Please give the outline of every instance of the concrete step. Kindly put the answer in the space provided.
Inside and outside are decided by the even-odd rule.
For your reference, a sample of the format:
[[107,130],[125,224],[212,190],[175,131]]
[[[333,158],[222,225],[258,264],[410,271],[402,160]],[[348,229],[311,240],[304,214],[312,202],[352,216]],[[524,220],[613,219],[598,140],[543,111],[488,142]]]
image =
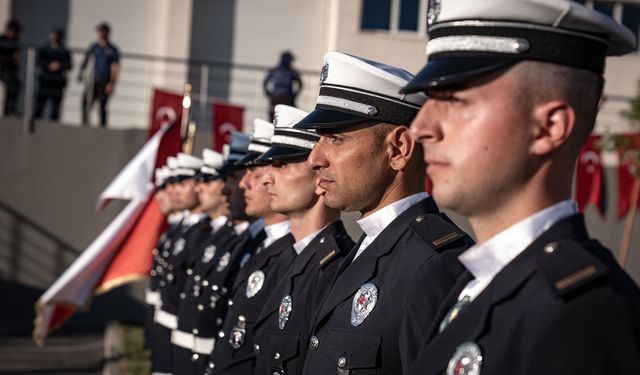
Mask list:
[[104,362],[104,341],[102,335],[74,335],[76,336],[49,337],[44,346],[38,347],[31,338],[23,337],[8,337],[0,338],[0,373],[5,375],[14,374],[18,375],[33,374],[87,374],[96,375],[101,374]]

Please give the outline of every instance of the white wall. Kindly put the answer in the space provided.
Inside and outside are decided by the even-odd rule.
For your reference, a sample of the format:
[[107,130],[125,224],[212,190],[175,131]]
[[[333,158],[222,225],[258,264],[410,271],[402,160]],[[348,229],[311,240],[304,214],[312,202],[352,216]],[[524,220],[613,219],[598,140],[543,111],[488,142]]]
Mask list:
[[[108,21],[112,27],[111,38],[122,54],[139,54],[155,56],[167,56],[188,59],[189,51],[191,11],[192,2],[188,0],[71,0],[68,30],[68,46],[86,48],[96,39],[95,27],[102,21]],[[121,60],[120,76],[115,93],[109,103],[109,126],[114,128],[147,127],[151,102],[152,88],[159,87],[175,90],[180,93],[186,79],[187,67],[181,64],[126,58]],[[75,69],[68,88],[62,122],[79,123],[82,86],[75,81]],[[97,102],[93,109],[91,122],[95,125],[98,121],[98,107]],[[80,66],[81,56],[77,54],[74,59],[76,69]]]
[[[329,0],[269,0],[236,0],[234,36],[233,63],[239,63],[272,66],[278,63],[280,54],[284,50],[291,50],[296,57],[294,68],[318,71],[318,77],[311,75],[304,77],[305,89],[296,106],[306,110],[313,110],[318,89],[319,74],[327,44],[329,9]],[[235,71],[231,83],[231,102],[247,106],[245,117],[245,129],[250,129],[254,117],[266,118],[267,102],[262,93],[262,81],[265,75],[260,72],[246,72]]]

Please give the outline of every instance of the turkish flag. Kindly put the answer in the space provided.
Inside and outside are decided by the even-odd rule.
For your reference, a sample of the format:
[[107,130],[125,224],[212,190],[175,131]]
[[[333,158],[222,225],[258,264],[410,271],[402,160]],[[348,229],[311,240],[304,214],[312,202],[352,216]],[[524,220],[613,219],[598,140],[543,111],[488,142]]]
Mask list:
[[222,102],[213,102],[213,140],[214,150],[218,152],[222,152],[222,146],[229,142],[230,133],[234,131],[242,132],[243,126],[243,117],[244,107]]
[[590,203],[594,204],[598,209],[601,215],[604,215],[602,187],[603,179],[603,170],[601,162],[601,157],[600,150],[596,143],[602,138],[598,135],[591,135],[583,146],[578,157],[576,175],[576,200],[580,211],[583,211],[586,205]]
[[163,125],[170,124],[175,124],[167,132],[166,136],[162,138],[156,159],[156,168],[163,166],[166,162],[167,157],[174,155],[181,149],[182,143],[180,135],[180,130],[183,106],[182,108],[182,95],[163,90],[155,89],[153,97],[150,124],[148,132],[148,138],[151,138]]
[[[631,205],[631,192],[635,177],[634,172],[634,166],[631,158],[623,153],[620,154],[620,163],[618,169],[618,209],[617,216],[619,220],[626,215]],[[620,136],[624,138],[625,142],[629,144],[629,149],[636,150],[640,149],[640,135],[636,134],[626,134]]]
[[88,309],[93,296],[110,290],[125,283],[147,276],[152,262],[152,251],[166,225],[166,218],[160,211],[154,199],[153,181],[155,166],[165,165],[167,156],[177,154],[181,145],[179,127],[170,113],[157,128],[150,130],[150,138],[142,148],[114,179],[100,196],[98,206],[103,207],[114,198],[131,201],[73,263],[37,301],[33,336],[37,343],[43,344],[47,335],[66,321],[79,309]]

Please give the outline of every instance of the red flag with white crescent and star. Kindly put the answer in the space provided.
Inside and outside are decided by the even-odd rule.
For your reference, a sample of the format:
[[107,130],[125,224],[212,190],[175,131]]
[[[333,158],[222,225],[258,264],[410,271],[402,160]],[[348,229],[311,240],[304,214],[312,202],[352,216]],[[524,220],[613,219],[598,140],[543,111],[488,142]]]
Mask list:
[[579,154],[576,169],[576,187],[575,198],[580,211],[584,211],[585,206],[590,203],[597,207],[600,214],[604,216],[603,197],[603,170],[601,162],[601,153],[597,143],[602,136],[596,135],[591,135],[584,144]]
[[244,107],[222,102],[213,102],[213,109],[213,149],[218,152],[222,152],[222,146],[230,141],[229,139],[231,132],[236,131],[243,132],[243,117]]

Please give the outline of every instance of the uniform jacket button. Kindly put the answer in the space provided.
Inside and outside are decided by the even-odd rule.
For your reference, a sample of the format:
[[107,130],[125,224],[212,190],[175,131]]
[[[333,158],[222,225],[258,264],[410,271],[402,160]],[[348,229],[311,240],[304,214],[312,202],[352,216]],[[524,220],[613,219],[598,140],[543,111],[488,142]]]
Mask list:
[[309,345],[311,350],[317,350],[319,346],[319,340],[317,336],[313,336],[310,338],[310,342]]
[[544,249],[545,253],[553,253],[559,247],[559,243],[557,241],[553,241],[544,246]]
[[253,349],[255,354],[258,356],[261,354],[261,349],[260,345],[256,344],[255,344]]
[[344,369],[346,367],[347,363],[347,359],[344,357],[340,357],[337,364],[339,368]]
[[274,356],[274,360],[277,361],[279,361],[281,357],[280,353],[276,352]]

